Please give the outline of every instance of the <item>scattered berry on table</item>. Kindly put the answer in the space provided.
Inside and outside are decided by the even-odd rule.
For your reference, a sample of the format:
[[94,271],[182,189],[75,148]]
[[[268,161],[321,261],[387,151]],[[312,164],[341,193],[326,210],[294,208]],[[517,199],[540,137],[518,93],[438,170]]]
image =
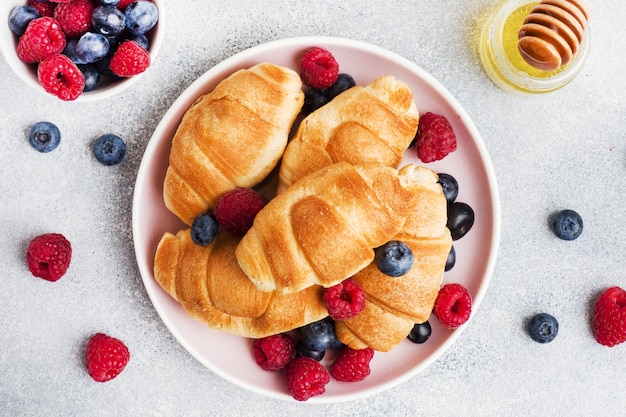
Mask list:
[[457,148],[457,142],[455,133],[451,125],[445,116],[427,112],[420,117],[415,143],[417,155],[422,162],[427,163],[443,159]]
[[66,44],[66,39],[61,27],[57,21],[50,17],[41,17],[30,21],[23,35],[19,38],[17,46],[17,52],[19,59],[26,63],[35,63],[43,61],[44,59],[58,54],[62,52]]
[[150,1],[136,1],[128,5],[125,10],[126,27],[129,32],[135,34],[144,34],[154,27],[158,20],[159,14],[156,5]]
[[323,319],[316,322],[298,328],[302,343],[307,349],[319,352],[329,350],[336,350],[342,347],[342,344],[335,334],[334,323],[331,319]]
[[550,225],[552,230],[557,237],[563,240],[569,240],[569,241],[577,239],[582,233],[583,229],[583,221],[580,215],[576,212],[569,209],[556,212],[552,215]]
[[270,371],[276,371],[285,367],[289,361],[295,357],[295,345],[293,339],[289,336],[285,334],[278,334],[254,340],[253,345],[254,356],[257,363],[263,370]]
[[347,279],[342,282],[325,290],[324,293],[324,301],[329,313],[330,317],[335,320],[346,320],[359,314],[365,307],[365,303],[366,299],[364,291],[358,283],[351,279]]
[[265,206],[266,201],[259,193],[252,189],[248,188],[237,188],[226,193],[219,198],[214,209],[214,213],[217,220],[226,230],[236,235],[244,235],[252,225],[256,214]]
[[604,291],[596,301],[594,308],[593,324],[595,337],[596,341],[600,344],[609,347],[613,347],[626,341],[626,291],[618,286],[613,286]]
[[471,206],[463,202],[456,201],[447,205],[447,227],[450,231],[453,240],[458,240],[465,236],[471,229],[475,220],[475,215]]
[[465,287],[457,283],[451,283],[443,286],[439,291],[434,305],[433,312],[442,325],[446,328],[451,329],[458,328],[469,320],[471,314],[472,302],[471,296]]
[[313,47],[304,52],[300,62],[301,77],[304,83],[309,86],[318,89],[324,89],[331,86],[337,79],[339,71],[339,66],[332,53],[325,49],[320,47]]
[[58,54],[45,59],[39,64],[37,72],[39,82],[44,90],[49,93],[56,96],[62,100],[67,101],[75,100],[83,92],[85,80],[83,75],[79,68],[66,55]]
[[312,350],[306,347],[302,340],[297,340],[295,347],[296,356],[306,356],[314,359],[320,362],[324,358],[326,351],[324,350],[320,351]]
[[92,21],[94,30],[99,33],[106,36],[116,36],[123,32],[126,27],[126,19],[124,13],[116,7],[112,5],[104,5],[94,9],[92,16]]
[[196,217],[192,223],[191,230],[191,237],[194,243],[201,246],[205,246],[211,243],[214,239],[218,230],[218,223],[215,217],[212,213],[202,213]]
[[426,321],[422,323],[415,324],[413,328],[407,337],[409,341],[418,344],[422,344],[426,342],[430,337],[432,332],[432,328],[429,322]]
[[451,203],[455,201],[458,196],[459,189],[457,180],[451,175],[446,173],[438,173],[438,182],[442,185],[442,190],[447,201],[447,202]]
[[109,65],[112,72],[118,76],[123,77],[130,77],[144,72],[150,65],[151,61],[149,52],[143,48],[135,41],[125,41],[119,45],[112,57]]
[[394,277],[398,277],[407,273],[413,265],[414,261],[414,257],[410,248],[403,241],[392,240],[375,249],[375,262],[379,270],[385,274]]
[[66,36],[69,38],[77,37],[82,35],[92,28],[92,23],[91,18],[94,7],[91,0],[72,0],[66,3],[60,4],[54,9],[53,17],[58,21]]
[[103,35],[99,33],[87,32],[80,37],[75,46],[74,52],[82,64],[92,63],[106,56],[109,52],[110,44],[107,38]]
[[29,131],[28,137],[30,145],[36,150],[43,153],[49,152],[57,148],[61,139],[61,135],[57,126],[51,122],[43,121],[33,125]]
[[50,233],[36,236],[30,243],[28,247],[26,256],[29,270],[35,276],[50,281],[57,281],[66,273],[71,261],[72,249],[70,242],[61,234],[57,233]]
[[285,372],[287,387],[289,392],[293,398],[299,401],[305,401],[314,396],[322,395],[325,391],[325,387],[330,380],[330,375],[324,366],[316,360],[305,356],[301,356],[293,359],[289,362],[285,368]]
[[39,0],[27,0],[27,6],[35,8],[39,13],[41,17],[52,17],[55,7],[56,9],[57,4],[52,2],[47,1],[43,2]]
[[114,338],[102,333],[97,333],[92,336],[88,342],[86,352],[86,364],[89,375],[97,382],[106,382],[118,376],[126,366],[130,358],[130,354],[128,348],[121,340]]
[[42,16],[36,8],[29,6],[19,6],[14,8],[11,12],[9,16],[9,27],[12,32],[18,36],[21,36],[25,31],[29,23],[33,20]]
[[339,353],[337,357],[330,366],[329,369],[331,376],[338,381],[347,382],[363,381],[370,373],[370,363],[374,355],[374,350],[370,348],[366,348],[357,350],[346,346]]
[[340,94],[344,91],[355,86],[356,84],[355,79],[350,75],[345,73],[341,73],[337,75],[337,80],[330,86],[324,91],[329,100],[331,100]]
[[99,137],[94,143],[92,149],[94,155],[97,160],[104,165],[108,165],[109,166],[119,164],[124,158],[126,151],[126,144],[120,137],[113,134],[106,134]]
[[527,324],[527,330],[531,339],[539,343],[548,343],[554,340],[557,336],[559,327],[557,319],[553,316],[547,313],[538,313],[529,320]]
[[447,258],[444,270],[446,272],[451,270],[454,266],[456,262],[456,251],[453,245],[451,248]]

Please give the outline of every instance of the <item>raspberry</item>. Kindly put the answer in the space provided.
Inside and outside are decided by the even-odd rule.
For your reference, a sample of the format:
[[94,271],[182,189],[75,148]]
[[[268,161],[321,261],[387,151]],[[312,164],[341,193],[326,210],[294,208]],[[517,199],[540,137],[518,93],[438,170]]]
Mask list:
[[59,23],[67,37],[79,37],[88,31],[92,27],[91,16],[94,9],[94,6],[90,0],[70,0],[72,1],[59,4],[54,11],[54,17]]
[[66,55],[58,54],[51,57],[47,58],[39,64],[38,71],[38,79],[45,91],[56,96],[65,101],[75,100],[82,92],[85,84],[85,80],[84,76],[78,67]]
[[416,145],[417,155],[423,163],[427,163],[442,159],[457,148],[456,136],[454,130],[445,116],[439,115],[429,112],[420,117],[418,128],[416,135]]
[[466,288],[459,284],[454,283],[444,285],[439,291],[435,302],[433,312],[443,326],[449,329],[454,329],[462,325],[469,319],[471,312],[472,300],[470,295]]
[[316,89],[323,89],[331,86],[337,80],[339,71],[339,66],[333,55],[328,50],[318,47],[312,47],[305,52],[301,59],[300,65],[301,69],[301,76],[304,83]]
[[27,0],[27,6],[34,7],[39,13],[41,17],[52,17],[55,9],[57,5],[56,3],[48,2],[42,2],[38,0]]
[[86,364],[89,375],[97,382],[106,382],[114,378],[121,373],[127,364],[130,358],[130,354],[128,348],[121,340],[114,338],[102,333],[97,333],[90,338],[87,345],[86,356]]
[[117,8],[121,10],[125,10],[127,6],[137,0],[120,0],[118,4],[117,3]]
[[231,233],[238,235],[243,235],[250,228],[257,213],[263,208],[266,203],[263,197],[257,192],[248,188],[237,188],[226,193],[219,198],[214,209],[214,214],[219,223],[227,230]]
[[35,276],[50,281],[57,281],[65,274],[70,264],[72,251],[71,244],[62,234],[54,233],[50,233],[35,237],[29,244],[26,255],[28,267],[31,273]]
[[124,41],[118,48],[112,56],[109,67],[114,74],[121,77],[130,77],[142,73],[149,67],[151,62],[149,52],[134,41]]
[[593,321],[595,337],[598,343],[608,347],[612,347],[626,341],[626,291],[619,287],[615,286],[606,290],[598,299],[595,304]]
[[256,339],[253,343],[254,356],[257,363],[263,369],[267,371],[275,371],[284,368],[294,356],[295,350],[295,343],[287,334],[277,334],[260,339]]
[[72,0],[47,0],[50,2],[62,4],[64,3],[68,3]]
[[314,396],[320,395],[324,393],[326,384],[330,381],[330,377],[325,367],[319,362],[309,357],[301,356],[293,359],[288,363],[285,369],[287,386],[288,390],[295,400],[301,401],[305,401]]
[[330,316],[335,320],[344,320],[357,316],[365,307],[365,302],[366,298],[364,292],[359,284],[351,279],[347,279],[342,282],[332,287],[326,289],[324,293],[324,301]]
[[368,348],[358,350],[347,347],[344,347],[340,352],[336,359],[330,366],[330,373],[334,379],[344,382],[354,382],[364,380],[370,373],[370,362],[374,355],[374,349]]
[[17,53],[19,58],[26,63],[33,63],[40,62],[48,57],[61,53],[66,44],[66,39],[61,27],[57,21],[50,17],[41,17],[31,21],[27,27],[25,32],[19,39],[17,46]]

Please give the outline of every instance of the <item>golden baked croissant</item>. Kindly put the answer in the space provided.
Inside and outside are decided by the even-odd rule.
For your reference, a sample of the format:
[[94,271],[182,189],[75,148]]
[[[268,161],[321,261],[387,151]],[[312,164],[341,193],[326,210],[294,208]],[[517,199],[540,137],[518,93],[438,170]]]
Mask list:
[[427,168],[411,166],[412,178],[419,179],[421,189],[417,206],[412,214],[407,220],[401,233],[393,238],[405,242],[411,249],[414,256],[414,264],[408,273],[399,277],[390,277],[379,271],[374,262],[351,278],[359,283],[366,294],[366,308],[353,318],[336,322],[335,328],[338,337],[342,342],[355,349],[362,349],[368,346],[376,350],[388,351],[406,338],[415,323],[422,323],[429,318],[442,281],[445,265],[452,243],[450,233],[446,226],[447,216],[446,201],[436,174]]
[[253,224],[236,248],[236,257],[243,271],[261,291],[295,292],[313,285],[332,286],[353,275],[368,265],[375,258],[373,249],[387,242],[402,230],[406,220],[419,198],[420,182],[413,179],[409,167],[401,171],[379,164],[351,165],[345,161],[321,169],[301,179],[270,201],[257,215]]
[[390,75],[386,75],[377,78],[367,86],[355,86],[341,93],[331,101],[303,119],[285,151],[279,172],[279,193],[300,178],[319,169],[337,162],[345,161],[354,164],[373,162],[395,167],[402,161],[403,154],[415,136],[419,119],[419,114],[408,85]]
[[263,62],[248,69],[238,70],[218,84],[213,91],[200,97],[185,113],[173,139],[164,185],[165,206],[189,226],[195,217],[213,206],[219,196],[236,187],[252,187],[267,176],[277,164],[285,149],[291,127],[303,104],[302,84],[299,75],[291,69]]
[[167,293],[180,303],[190,316],[206,324],[212,329],[225,331],[250,338],[259,338],[291,330],[321,319],[328,315],[322,296],[322,289],[318,287],[310,287],[302,291],[289,294],[259,291],[241,271],[234,256],[236,246],[239,240],[225,231],[220,231],[213,242],[207,246],[200,246],[194,243],[190,235],[190,229],[180,231],[175,235],[167,233],[163,236],[157,248],[154,268],[155,279]]

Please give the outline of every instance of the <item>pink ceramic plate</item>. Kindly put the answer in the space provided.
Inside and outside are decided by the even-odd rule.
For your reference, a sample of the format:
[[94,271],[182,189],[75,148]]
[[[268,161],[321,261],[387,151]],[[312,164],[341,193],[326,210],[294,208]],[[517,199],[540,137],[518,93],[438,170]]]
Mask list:
[[[153,259],[157,244],[165,231],[175,232],[186,227],[163,206],[162,185],[167,166],[171,140],[184,113],[197,97],[212,90],[217,83],[238,69],[266,61],[298,69],[298,55],[309,46],[321,46],[331,51],[339,62],[341,71],[352,75],[359,84],[366,84],[382,74],[390,74],[410,84],[420,113],[430,111],[447,116],[454,128],[458,138],[458,149],[443,160],[427,165],[437,172],[446,172],[456,177],[460,187],[458,200],[471,204],[476,214],[476,221],[471,231],[454,244],[457,254],[457,265],[443,277],[445,282],[459,282],[467,287],[474,299],[474,311],[479,305],[487,289],[495,261],[499,236],[499,200],[493,168],[483,142],[470,118],[448,91],[417,65],[384,49],[351,40],[321,37],[303,37],[272,42],[248,49],[216,65],[186,89],[165,115],[147,146],[137,177],[133,209],[133,230],[136,254],[141,275],[148,294],[162,320],[184,348],[208,368],[229,381],[257,393],[280,399],[294,401],[287,392],[282,374],[265,372],[255,364],[251,350],[251,341],[225,333],[213,331],[189,317],[181,307],[163,291],[153,278]],[[371,364],[371,375],[362,382],[352,383],[329,382],[325,394],[312,398],[308,402],[335,402],[355,399],[383,391],[411,378],[435,360],[455,341],[463,327],[455,331],[445,330],[432,318],[433,334],[427,343],[420,345],[405,341],[388,353],[377,352]],[[410,149],[405,156],[405,163],[420,163]]]

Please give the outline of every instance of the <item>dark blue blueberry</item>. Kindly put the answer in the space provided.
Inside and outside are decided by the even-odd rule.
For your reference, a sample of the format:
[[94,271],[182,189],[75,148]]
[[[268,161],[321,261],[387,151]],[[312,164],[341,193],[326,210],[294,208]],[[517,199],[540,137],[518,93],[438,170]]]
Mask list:
[[530,319],[527,325],[527,330],[531,338],[538,343],[549,343],[558,335],[558,322],[555,317],[547,313],[539,313]]
[[427,321],[419,324],[415,324],[413,328],[407,337],[411,342],[418,344],[422,344],[426,342],[431,336],[432,330],[430,323]]
[[219,225],[215,217],[212,213],[202,213],[195,218],[192,224],[191,231],[191,237],[194,243],[201,246],[206,246],[212,242],[217,234]]
[[114,74],[110,68],[110,62],[113,55],[111,49],[108,55],[99,60],[95,62],[95,65],[100,74],[104,76],[109,78],[116,79],[121,78]]
[[447,214],[448,218],[447,222],[447,226],[450,231],[453,240],[458,240],[467,234],[474,224],[475,217],[473,209],[466,203],[456,201],[452,203],[448,203],[447,208]]
[[305,96],[302,112],[305,116],[311,113],[329,102],[330,100],[327,96],[324,91],[317,89],[311,88],[306,91]]
[[33,7],[27,6],[18,6],[12,10],[9,16],[9,27],[12,32],[18,36],[21,36],[25,31],[28,25],[32,20],[40,17],[38,10]]
[[71,38],[66,40],[66,45],[62,53],[72,60],[75,64],[80,65],[87,64],[87,62],[81,58],[76,54],[76,46],[79,38]]
[[100,74],[97,69],[94,65],[87,65],[79,67],[84,76],[85,80],[84,92],[92,91],[97,88],[100,84]]
[[33,148],[40,152],[45,153],[49,152],[57,148],[60,142],[61,137],[60,132],[56,125],[46,121],[42,121],[33,125],[30,130],[28,136],[30,144]]
[[325,92],[327,97],[331,100],[338,95],[344,91],[356,85],[354,78],[348,74],[340,73],[336,81],[331,86],[327,88]]
[[388,242],[382,246],[375,249],[375,261],[378,268],[382,273],[394,277],[398,277],[407,273],[411,268],[414,262],[414,257],[410,248],[402,241],[393,240]]
[[125,38],[125,40],[131,40],[136,42],[143,48],[147,50],[149,50],[149,46],[150,46],[148,38],[143,34],[128,34]]
[[450,270],[454,267],[456,260],[456,252],[454,246],[451,246],[451,248],[447,258],[445,266],[445,270],[446,272]]
[[88,32],[82,35],[76,44],[75,48],[75,52],[78,58],[82,60],[85,63],[92,63],[99,60],[108,54],[110,47],[108,39],[103,35],[99,33]]
[[555,213],[552,215],[551,224],[551,229],[558,238],[571,241],[577,239],[581,234],[583,230],[583,221],[580,215],[576,212],[572,210],[566,209]]
[[123,140],[118,136],[111,134],[105,134],[96,140],[93,145],[93,153],[97,160],[104,165],[116,165],[122,161],[126,152],[126,146]]
[[342,345],[335,335],[334,326],[334,322],[329,319],[323,319],[302,327],[298,329],[301,337],[301,340],[305,348],[312,351],[324,351],[328,349],[334,350],[339,349]]
[[123,32],[126,27],[126,18],[123,12],[112,5],[104,5],[96,8],[92,13],[92,22],[94,29],[99,33],[106,36],[115,36]]
[[324,358],[326,350],[321,351],[317,351],[309,349],[305,346],[302,340],[299,340],[296,344],[295,348],[296,352],[296,356],[303,356],[310,357],[318,361],[320,361]]
[[455,178],[451,175],[444,173],[438,173],[439,180],[437,181],[441,184],[443,192],[447,201],[451,203],[455,201],[458,195],[458,183]]
[[115,6],[121,1],[119,0],[100,0],[100,2],[102,5],[109,6]]
[[129,32],[135,34],[144,34],[154,27],[158,20],[159,15],[158,10],[155,4],[149,1],[136,1],[128,5],[125,11],[126,23],[126,27]]

